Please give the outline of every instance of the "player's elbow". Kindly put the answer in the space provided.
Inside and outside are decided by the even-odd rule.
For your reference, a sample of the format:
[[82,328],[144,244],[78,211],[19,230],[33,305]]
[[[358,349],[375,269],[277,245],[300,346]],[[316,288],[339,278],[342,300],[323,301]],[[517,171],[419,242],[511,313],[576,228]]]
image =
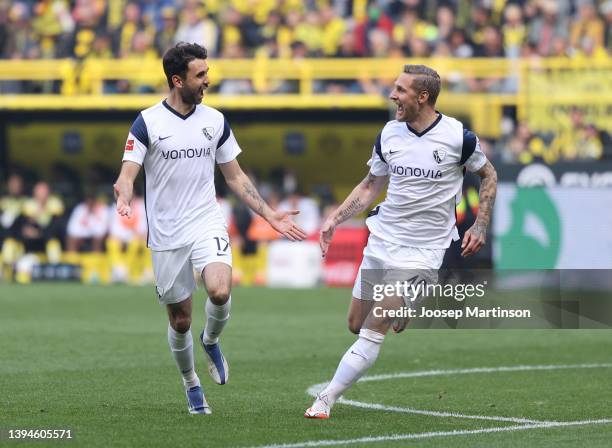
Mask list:
[[352,316],[351,314],[348,319],[348,328],[351,333],[355,334],[359,334],[360,331],[362,326],[362,321],[356,316]]
[[482,180],[486,180],[485,179],[489,182],[493,183],[497,183],[497,172],[493,165],[488,161],[487,162],[482,169],[478,171],[478,173]]

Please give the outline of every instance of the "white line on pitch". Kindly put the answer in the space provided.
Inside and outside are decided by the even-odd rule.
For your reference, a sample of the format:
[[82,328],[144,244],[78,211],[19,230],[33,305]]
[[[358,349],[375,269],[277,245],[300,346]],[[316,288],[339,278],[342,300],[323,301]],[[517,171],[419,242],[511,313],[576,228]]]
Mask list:
[[341,398],[338,402],[344,404],[367,409],[371,409],[394,412],[415,414],[439,417],[449,417],[466,419],[495,421],[517,423],[537,424],[544,423],[556,423],[558,422],[549,421],[535,420],[523,418],[495,416],[471,415],[452,412],[444,412],[423,410],[401,407],[389,406],[373,403],[367,403],[345,399]]
[[353,439],[337,440],[321,440],[309,441],[287,444],[261,445],[253,448],[306,448],[324,446],[343,445],[367,443],[373,443],[387,441],[394,441],[431,438],[438,437],[492,433],[518,431],[534,429],[574,426],[580,426],[612,423],[612,419],[602,419],[600,420],[589,420],[569,422],[553,422],[523,425],[501,427],[485,428],[470,430],[439,431],[433,432],[406,434],[394,434],[382,436],[365,437]]
[[[612,363],[590,363],[588,364],[560,365],[528,365],[474,368],[405,372],[368,376],[361,378],[359,382],[381,381],[390,379],[411,378],[480,373],[514,372],[519,371],[531,371],[577,369],[606,368],[612,367]],[[389,406],[373,403],[367,403],[340,398],[337,403],[368,409],[433,416],[438,417],[449,417],[478,420],[483,420],[518,423],[539,424],[558,423],[553,421],[546,421],[515,417],[473,415],[449,412],[422,410],[404,407]],[[314,385],[308,388],[307,393],[314,397],[321,390],[327,386],[327,382]]]
[[367,376],[360,379],[359,382],[379,381],[381,380],[405,378],[426,377],[478,373],[488,373],[509,372],[524,371],[547,370],[576,369],[605,368],[612,368],[612,363],[592,363],[588,364],[560,365],[526,365],[499,367],[489,367],[475,368],[440,370],[421,371],[413,372],[403,372],[391,374],[386,374]]

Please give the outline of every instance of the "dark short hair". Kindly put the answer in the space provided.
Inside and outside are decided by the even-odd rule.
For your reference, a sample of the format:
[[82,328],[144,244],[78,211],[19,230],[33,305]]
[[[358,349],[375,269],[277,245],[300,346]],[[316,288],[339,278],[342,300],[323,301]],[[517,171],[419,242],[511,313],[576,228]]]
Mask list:
[[188,64],[195,59],[207,59],[207,50],[202,46],[195,43],[190,44],[183,42],[179,42],[175,46],[168,49],[163,56],[163,67],[170,90],[174,87],[172,80],[172,76],[177,75],[184,79],[186,76]]
[[404,73],[416,75],[412,87],[419,92],[424,91],[428,92],[429,96],[428,101],[430,105],[435,106],[437,98],[440,92],[441,84],[441,80],[439,74],[434,70],[424,65],[404,65]]

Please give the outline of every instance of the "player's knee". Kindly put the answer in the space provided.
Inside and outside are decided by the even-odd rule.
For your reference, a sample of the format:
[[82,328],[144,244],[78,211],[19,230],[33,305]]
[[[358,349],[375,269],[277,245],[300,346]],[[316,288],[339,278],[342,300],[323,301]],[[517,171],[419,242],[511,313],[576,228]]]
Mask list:
[[229,287],[225,286],[219,286],[214,288],[210,288],[208,292],[209,293],[209,297],[212,303],[216,305],[224,305],[229,299],[231,292]]
[[184,314],[180,314],[174,316],[171,323],[174,330],[180,333],[185,333],[190,329],[191,325],[191,316]]

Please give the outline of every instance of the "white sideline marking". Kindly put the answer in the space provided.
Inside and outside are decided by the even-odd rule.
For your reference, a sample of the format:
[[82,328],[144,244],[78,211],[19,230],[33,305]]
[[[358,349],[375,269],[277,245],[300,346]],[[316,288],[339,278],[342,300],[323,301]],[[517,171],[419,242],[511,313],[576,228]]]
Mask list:
[[[389,379],[427,377],[464,374],[527,371],[572,369],[612,368],[612,363],[561,365],[528,365],[474,368],[405,372],[368,376],[361,378],[358,382],[380,381]],[[388,406],[380,404],[362,402],[340,398],[337,403],[351,405],[356,407],[393,412],[407,413],[440,417],[449,417],[479,420],[484,420],[517,423],[539,424],[558,423],[553,421],[545,421],[516,417],[472,415],[450,412],[444,412],[416,409],[404,407]],[[314,385],[308,388],[307,393],[315,398],[317,393],[327,386],[328,382]]]
[[[341,440],[317,440],[285,444],[262,445],[252,448],[292,448],[328,446],[419,439],[463,435],[518,431],[573,426],[580,426],[612,423],[612,419],[604,419],[561,422],[557,421],[540,421],[521,418],[508,417],[468,415],[448,412],[440,412],[388,406],[372,403],[366,403],[340,398],[339,403],[365,408],[436,416],[524,423],[529,424],[465,430],[440,431],[421,433],[383,435]],[[560,365],[528,365],[440,370],[409,372],[368,376],[361,378],[358,382],[378,381],[390,379],[480,373],[574,369],[612,368],[612,363],[592,363],[590,364]],[[330,383],[326,382],[313,385],[306,390],[308,394],[315,397],[320,390]]]
[[587,364],[561,365],[525,365],[501,367],[489,367],[443,370],[437,370],[410,372],[403,372],[392,374],[387,374],[368,376],[361,378],[359,382],[377,381],[391,379],[401,378],[424,377],[452,375],[459,374],[482,373],[510,372],[521,371],[550,370],[573,369],[606,368],[612,368],[612,363],[591,363]]
[[385,411],[416,414],[440,417],[448,417],[468,419],[479,420],[484,420],[515,423],[538,424],[559,423],[554,421],[545,421],[522,418],[495,416],[471,415],[452,412],[443,412],[423,410],[401,407],[389,406],[373,403],[367,403],[340,398],[339,403],[367,409],[373,409]]
[[394,441],[420,439],[439,437],[503,432],[518,431],[533,429],[591,425],[612,423],[612,419],[603,419],[599,420],[588,420],[569,422],[553,422],[523,425],[501,427],[485,428],[470,430],[439,431],[433,432],[406,434],[396,434],[381,436],[377,436],[340,440],[326,440],[310,441],[287,444],[264,445],[253,448],[303,448],[324,446],[343,445],[365,443],[371,443],[387,441]]

